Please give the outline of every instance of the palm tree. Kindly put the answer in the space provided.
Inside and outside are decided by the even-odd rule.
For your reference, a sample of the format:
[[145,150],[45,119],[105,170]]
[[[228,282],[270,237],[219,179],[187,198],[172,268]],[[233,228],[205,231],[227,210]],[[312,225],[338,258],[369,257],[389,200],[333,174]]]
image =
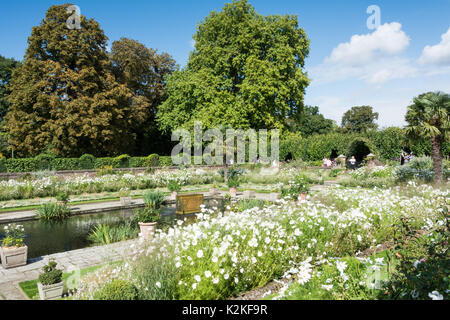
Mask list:
[[421,137],[431,139],[433,164],[435,177],[435,182],[442,182],[443,178],[443,170],[442,166],[443,156],[442,146],[444,141],[449,138],[450,116],[450,95],[440,92],[430,92],[418,96],[413,100],[414,104],[409,107],[405,118],[408,123],[406,129],[406,133],[411,137]]

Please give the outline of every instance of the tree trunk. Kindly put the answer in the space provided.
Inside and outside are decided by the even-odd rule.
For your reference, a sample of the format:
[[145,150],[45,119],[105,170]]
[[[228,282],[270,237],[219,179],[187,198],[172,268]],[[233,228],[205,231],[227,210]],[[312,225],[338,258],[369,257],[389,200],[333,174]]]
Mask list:
[[442,164],[443,160],[442,145],[442,135],[437,135],[439,136],[432,137],[431,143],[432,145],[432,155],[434,172],[435,180],[436,183],[439,183],[443,181],[443,168]]

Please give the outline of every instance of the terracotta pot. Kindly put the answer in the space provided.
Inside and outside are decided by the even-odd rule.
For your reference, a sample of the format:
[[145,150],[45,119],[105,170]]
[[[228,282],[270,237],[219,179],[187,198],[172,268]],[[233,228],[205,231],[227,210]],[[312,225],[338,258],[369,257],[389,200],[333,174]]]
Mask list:
[[237,188],[232,188],[234,187],[230,188],[230,193],[231,197],[236,197],[237,193]]
[[298,199],[299,201],[303,201],[306,200],[307,196],[307,193],[306,192],[304,193],[299,194]]
[[63,293],[64,285],[64,283],[62,282],[50,285],[42,285],[39,281],[37,285],[38,287],[39,295],[41,300],[56,300],[61,298]]
[[139,225],[141,233],[145,240],[149,240],[153,238],[155,233],[157,222],[147,223],[139,222]]
[[171,196],[172,199],[175,200],[176,200],[176,198],[178,194],[178,192],[176,191],[172,191]]
[[28,248],[25,244],[25,246],[19,247],[1,247],[0,250],[0,256],[2,263],[3,267],[6,269],[26,265],[27,261],[27,254]]
[[127,206],[131,204],[131,197],[120,197],[120,201],[122,206]]

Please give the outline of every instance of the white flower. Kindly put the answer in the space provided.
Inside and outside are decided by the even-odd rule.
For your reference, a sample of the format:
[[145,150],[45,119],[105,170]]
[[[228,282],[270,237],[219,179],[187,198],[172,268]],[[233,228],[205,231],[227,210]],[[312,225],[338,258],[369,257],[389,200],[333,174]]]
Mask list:
[[197,283],[193,283],[192,286],[193,289],[195,290],[197,286]]
[[207,278],[211,277],[211,273],[208,269],[206,272],[205,270],[205,274],[206,278]]
[[360,243],[362,241],[362,237],[359,235],[357,235],[357,239]]
[[200,282],[201,281],[201,277],[199,275],[195,275],[194,278],[197,282]]
[[217,284],[219,282],[219,278],[217,277],[212,280],[213,284]]
[[197,256],[198,258],[202,258],[203,256],[203,252],[201,249],[197,251]]
[[156,287],[161,288],[161,283],[159,282],[157,282],[155,283]]
[[324,289],[328,291],[330,291],[333,287],[333,285],[322,285],[322,289]]
[[226,281],[229,277],[229,275],[227,272],[224,276],[224,278]]
[[434,291],[428,294],[428,296],[433,300],[443,300],[443,295],[441,295],[438,291]]

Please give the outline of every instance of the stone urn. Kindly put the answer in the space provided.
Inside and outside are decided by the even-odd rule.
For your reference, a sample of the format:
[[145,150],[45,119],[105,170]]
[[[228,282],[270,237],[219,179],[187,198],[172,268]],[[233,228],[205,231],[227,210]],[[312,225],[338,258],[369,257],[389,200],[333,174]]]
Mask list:
[[120,197],[120,202],[122,206],[127,206],[131,204],[131,199],[133,199],[129,196],[127,197]]
[[2,264],[2,265],[5,269],[17,267],[21,266],[26,265],[27,261],[27,257],[28,247],[25,245],[21,247],[0,247],[0,256]]
[[237,195],[237,188],[233,187],[230,188],[230,193],[231,197],[236,197]]
[[61,298],[63,293],[64,285],[65,284],[61,281],[62,282],[50,285],[42,285],[39,281],[38,284],[37,283],[40,299],[43,300],[56,300]]
[[171,198],[172,200],[176,200],[177,196],[178,196],[178,192],[176,191],[172,191],[171,194]]
[[142,235],[145,240],[149,240],[153,238],[155,233],[157,222],[146,223],[140,222],[139,223],[140,230]]
[[298,196],[298,201],[305,201],[307,198],[307,194],[305,191],[304,193],[300,193]]

